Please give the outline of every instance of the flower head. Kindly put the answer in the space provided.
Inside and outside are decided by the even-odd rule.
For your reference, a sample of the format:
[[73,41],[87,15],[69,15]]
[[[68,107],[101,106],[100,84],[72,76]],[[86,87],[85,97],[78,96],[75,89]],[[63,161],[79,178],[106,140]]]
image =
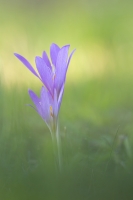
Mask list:
[[61,48],[56,44],[53,43],[50,48],[50,52],[51,62],[49,59],[46,52],[44,51],[42,55],[42,57],[36,56],[35,60],[36,66],[38,73],[37,73],[29,62],[22,56],[16,53],[14,55],[32,72],[36,77],[40,79],[44,86],[42,87],[41,92],[40,99],[33,91],[29,90],[29,94],[36,107],[36,109],[39,114],[45,121],[49,128],[52,129],[56,124],[57,118],[58,120],[58,115],[64,91],[64,87],[65,83],[67,70],[72,56],[75,50],[72,51],[69,57],[68,58],[68,53],[70,45],[66,45]]
[[52,98],[52,97],[48,90],[43,86],[42,85],[41,92],[40,97],[39,97],[31,90],[29,90],[29,94],[35,106],[35,109],[46,123],[50,130],[53,131],[56,127],[58,116],[58,112],[59,104],[57,100],[57,94],[55,89],[54,94],[54,98]]

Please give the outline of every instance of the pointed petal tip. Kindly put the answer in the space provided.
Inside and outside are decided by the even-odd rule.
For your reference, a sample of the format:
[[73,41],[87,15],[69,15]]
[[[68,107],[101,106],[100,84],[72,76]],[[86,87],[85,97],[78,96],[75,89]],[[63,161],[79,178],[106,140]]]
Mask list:
[[62,46],[61,50],[63,48],[70,47],[70,44],[67,44],[63,46]]
[[28,93],[30,97],[33,92],[31,89],[30,89],[28,89]]
[[50,46],[54,45],[58,45],[56,43],[52,42]]
[[[53,42],[53,44],[52,42],[50,46],[54,46],[54,45],[59,47],[59,45]],[[70,46],[70,44],[67,44],[61,47],[61,48],[66,46]]]
[[28,93],[31,92],[31,89],[28,89]]
[[45,85],[42,85],[41,90],[43,89],[47,89],[43,86]]
[[71,52],[70,56],[73,56],[74,52],[75,54],[76,48]]
[[73,51],[74,53],[76,51],[76,47]]
[[37,59],[43,59],[39,56],[35,56],[35,61],[39,60]]
[[35,60],[36,65],[40,65],[40,61],[41,63],[44,62],[42,57],[38,56],[37,57],[36,55]]
[[14,57],[15,55],[17,58],[22,55],[19,54],[17,53],[14,53]]
[[53,44],[52,42],[50,46],[58,46],[59,48],[59,45],[53,42]]
[[28,92],[31,97],[32,94],[35,95],[33,94],[37,95],[34,93],[35,92],[30,89],[28,89]]

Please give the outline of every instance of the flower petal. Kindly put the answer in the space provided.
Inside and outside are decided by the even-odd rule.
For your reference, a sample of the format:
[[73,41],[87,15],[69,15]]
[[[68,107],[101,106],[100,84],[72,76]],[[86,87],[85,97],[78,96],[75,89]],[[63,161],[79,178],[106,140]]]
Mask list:
[[59,95],[60,90],[65,80],[65,76],[67,68],[67,64],[68,54],[69,46],[71,45],[67,45],[63,47],[62,47],[58,54],[56,64],[56,70],[55,83],[55,87],[57,90],[57,94]]
[[37,73],[36,73],[34,69],[28,61],[22,56],[16,53],[13,54],[27,67],[35,76],[37,76],[40,80],[40,78]]
[[60,109],[61,104],[63,95],[64,93],[64,83],[60,91],[58,99],[58,109]]
[[[66,80],[66,75],[69,64],[73,55],[76,50],[75,48],[71,53],[68,60],[67,65],[65,76],[65,80]],[[65,81],[63,82],[65,83]]]
[[41,108],[42,106],[43,117],[46,121],[47,123],[49,121],[50,117],[50,113],[49,106],[50,108],[48,93],[47,89],[43,86],[41,90]]
[[43,86],[41,92],[41,103],[43,115],[43,120],[44,118],[47,125],[50,130],[51,132],[53,128],[53,116],[54,118],[53,113],[53,102],[54,101],[50,102],[52,99],[51,95],[47,89]]
[[42,55],[42,57],[47,66],[52,70],[51,64],[48,57],[46,52],[44,51]]
[[37,111],[42,118],[42,114],[41,103],[40,98],[31,90],[28,91],[31,99],[36,107]]
[[54,97],[53,108],[53,112],[56,119],[57,121],[58,111],[58,105],[57,96],[57,92],[55,88],[54,91]]
[[50,48],[50,54],[53,65],[56,66],[56,62],[58,53],[60,49],[59,46],[53,43]]
[[43,59],[42,58],[37,56],[35,60],[36,62],[36,66],[40,75],[41,79],[43,83],[49,91],[53,97],[53,81],[52,72],[49,68],[45,63]]
[[68,60],[67,67],[68,68],[70,62],[73,55],[76,50],[75,48],[71,53]]

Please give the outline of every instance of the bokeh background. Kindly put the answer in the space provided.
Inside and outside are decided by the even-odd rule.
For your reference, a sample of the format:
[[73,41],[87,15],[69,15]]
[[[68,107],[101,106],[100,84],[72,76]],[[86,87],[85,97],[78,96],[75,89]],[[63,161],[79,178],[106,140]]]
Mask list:
[[[44,199],[49,200],[72,200],[86,200],[91,199],[98,200],[117,199],[125,200],[133,198],[133,128],[133,13],[133,2],[130,0],[125,1],[123,0],[75,0],[71,1],[51,0],[4,0],[0,0],[0,199],[5,200],[31,200],[36,199],[40,200]],[[17,60],[13,54],[15,52],[20,54],[27,58],[35,68],[34,59],[36,55],[41,55],[44,49],[48,52],[50,46],[53,42],[61,46],[67,44],[71,44],[71,50],[76,49],[68,70],[65,92],[61,108],[60,117],[60,131],[62,143],[63,167],[62,173],[58,174],[55,169],[52,143],[48,129],[42,120],[33,109],[24,105],[31,103],[27,90],[30,88],[39,95],[41,85],[37,79]]]

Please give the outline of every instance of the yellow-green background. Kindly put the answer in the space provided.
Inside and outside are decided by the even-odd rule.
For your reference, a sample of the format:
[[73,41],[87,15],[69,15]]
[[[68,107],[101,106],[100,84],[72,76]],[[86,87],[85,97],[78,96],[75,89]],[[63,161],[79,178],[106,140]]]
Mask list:
[[[106,0],[58,1],[51,0],[49,1],[26,0],[22,1],[12,0],[0,1],[0,115],[0,199],[7,200],[14,200],[23,199],[27,200],[38,199],[54,200],[57,199],[75,200],[80,199],[84,200],[93,199],[132,199],[133,135],[133,22],[133,4],[131,0],[125,1]],[[42,120],[33,109],[24,105],[31,103],[27,90],[29,88],[35,91],[39,95],[41,85],[37,79],[19,62],[13,54],[15,52],[20,54],[27,58],[35,68],[34,59],[36,55],[41,55],[44,49],[49,53],[49,47],[53,42],[61,46],[67,44],[71,44],[71,50],[76,49],[68,70],[66,85],[60,115],[60,130],[62,143],[63,165],[63,170],[62,174],[56,174],[54,164],[52,144],[48,129]]]

